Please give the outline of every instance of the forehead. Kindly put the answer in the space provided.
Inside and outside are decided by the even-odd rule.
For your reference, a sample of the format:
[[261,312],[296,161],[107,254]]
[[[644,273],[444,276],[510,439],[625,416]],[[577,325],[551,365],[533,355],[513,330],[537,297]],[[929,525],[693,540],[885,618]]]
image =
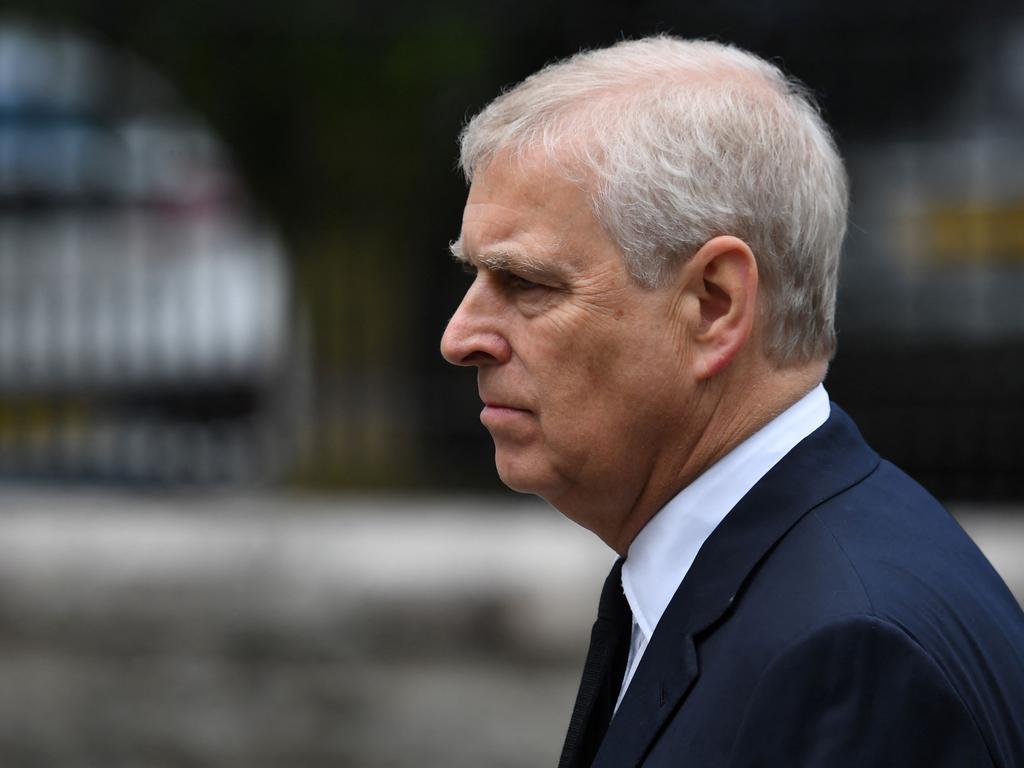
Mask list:
[[592,261],[595,246],[612,245],[594,216],[589,195],[580,184],[566,177],[565,171],[556,164],[540,159],[515,159],[499,154],[481,171],[474,176],[464,210],[461,236],[453,250],[471,260],[490,251],[525,252],[535,259],[556,254],[566,269],[583,269]]

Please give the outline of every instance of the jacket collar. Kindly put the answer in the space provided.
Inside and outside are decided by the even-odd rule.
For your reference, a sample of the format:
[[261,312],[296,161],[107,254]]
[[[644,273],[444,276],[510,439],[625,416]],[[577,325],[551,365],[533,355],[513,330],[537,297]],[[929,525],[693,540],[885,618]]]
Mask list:
[[819,384],[795,403],[730,450],[679,492],[649,520],[630,545],[622,572],[622,587],[634,618],[645,639],[649,639],[705,541],[757,482],[799,443],[824,424],[830,415],[829,398],[823,386]]
[[639,765],[669,716],[677,709],[699,675],[694,637],[723,617],[757,565],[774,545],[810,510],[863,479],[877,467],[880,458],[864,441],[855,425],[842,410],[832,403],[831,415],[824,425],[803,440],[751,489],[706,541],[662,617],[592,766],[606,768]]

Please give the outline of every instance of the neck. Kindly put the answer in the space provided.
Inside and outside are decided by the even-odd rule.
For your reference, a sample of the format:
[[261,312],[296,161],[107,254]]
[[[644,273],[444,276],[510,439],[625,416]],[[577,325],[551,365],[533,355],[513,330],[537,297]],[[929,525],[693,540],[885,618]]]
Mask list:
[[613,516],[604,518],[609,524],[593,531],[623,557],[636,535],[665,504],[714,464],[796,402],[823,380],[827,364],[823,361],[778,370],[765,364],[758,370],[734,371],[733,375],[719,382],[709,382],[697,395],[687,417],[688,437],[681,435],[669,444],[670,448],[659,454],[631,503],[627,503],[628,514]]

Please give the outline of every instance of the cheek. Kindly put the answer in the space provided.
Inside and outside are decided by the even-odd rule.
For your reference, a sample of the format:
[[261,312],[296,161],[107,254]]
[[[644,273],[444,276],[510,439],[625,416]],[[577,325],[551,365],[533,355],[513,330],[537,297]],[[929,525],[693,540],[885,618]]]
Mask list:
[[547,343],[538,349],[539,357],[543,362],[532,370],[527,370],[538,386],[538,392],[550,409],[571,410],[578,412],[597,400],[604,400],[615,388],[614,382],[621,367],[622,355],[611,345],[584,333],[580,333],[560,343]]
[[658,357],[651,350],[651,330],[629,320],[629,313],[607,311],[598,312],[558,312],[524,325],[521,361],[523,369],[540,399],[542,414],[553,427],[576,435],[622,421],[620,411],[660,374],[650,362]]
[[603,432],[612,431],[624,437],[638,435],[651,435],[664,427],[682,394],[682,373],[669,354],[648,338],[624,343],[619,339],[592,350],[582,359],[586,410],[589,422]]
[[647,347],[650,340],[647,334],[632,333],[632,328],[612,328],[608,333],[592,337],[586,345],[580,347],[578,360],[581,378],[585,380],[592,398],[608,401],[605,406],[615,408],[623,398],[635,397],[638,391],[643,389],[652,374],[656,376],[658,371],[652,369],[652,361],[656,358]]
[[543,333],[536,334],[542,345],[542,356],[554,364],[554,374],[563,376],[568,380],[595,382],[620,365],[620,360],[628,354],[635,330],[609,312],[594,312],[561,313],[546,319],[548,326]]
[[542,421],[547,439],[552,443],[574,448],[595,449],[605,441],[608,433],[621,431],[628,420],[629,404],[637,398],[639,386],[643,385],[644,373],[634,368],[627,352],[610,343],[600,344],[577,344],[552,367],[550,379],[539,381],[545,408]]

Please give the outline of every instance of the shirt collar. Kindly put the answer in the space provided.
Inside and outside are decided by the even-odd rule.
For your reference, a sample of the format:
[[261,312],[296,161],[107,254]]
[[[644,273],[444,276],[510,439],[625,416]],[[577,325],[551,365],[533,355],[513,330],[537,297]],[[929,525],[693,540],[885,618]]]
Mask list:
[[728,513],[767,472],[802,440],[828,420],[830,409],[828,395],[820,383],[801,399],[732,450],[671,499],[643,528],[629,547],[622,571],[623,589],[636,623],[647,639],[651,637],[656,626],[703,544]]

